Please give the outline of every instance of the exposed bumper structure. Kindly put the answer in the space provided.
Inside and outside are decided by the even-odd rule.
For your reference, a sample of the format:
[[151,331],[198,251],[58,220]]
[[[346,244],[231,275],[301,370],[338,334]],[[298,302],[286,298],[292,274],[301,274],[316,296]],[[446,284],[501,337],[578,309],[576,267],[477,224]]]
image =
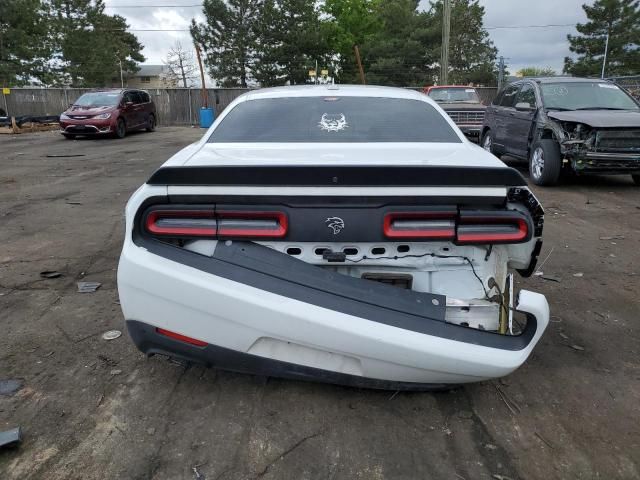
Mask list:
[[610,171],[624,173],[631,173],[640,172],[640,153],[617,153],[595,152],[587,152],[581,157],[577,157],[574,161],[574,167],[576,171],[583,172],[592,172],[594,173]]
[[[528,317],[526,329],[520,336],[506,336],[444,322],[445,299],[441,296],[398,289],[330,272],[252,243],[238,242],[219,242],[212,257],[157,242],[126,240],[119,264],[118,281],[121,304],[133,340],[142,351],[149,354],[160,353],[231,370],[299,379],[313,379],[340,384],[378,388],[422,390],[501,377],[515,370],[527,359],[549,323],[549,307],[543,295],[521,290],[515,309]],[[196,346],[158,334],[157,327],[203,341],[206,345]]]

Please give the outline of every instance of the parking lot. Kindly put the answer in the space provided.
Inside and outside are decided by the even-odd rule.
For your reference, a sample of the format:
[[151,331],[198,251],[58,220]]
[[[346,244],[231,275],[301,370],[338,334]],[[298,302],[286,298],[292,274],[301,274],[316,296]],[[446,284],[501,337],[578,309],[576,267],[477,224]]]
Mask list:
[[[506,379],[467,386],[447,393],[392,393],[257,377],[176,365],[159,358],[145,358],[124,334],[111,342],[101,339],[105,331],[124,328],[116,287],[116,269],[123,232],[123,208],[129,196],[167,157],[200,137],[201,129],[169,127],[150,133],[131,134],[122,140],[66,140],[55,132],[0,136],[0,378],[21,380],[17,392],[0,396],[0,431],[21,425],[25,439],[18,449],[0,452],[0,479],[352,479],[579,479],[640,478],[640,192],[629,176],[574,179],[555,188],[534,189],[545,207],[545,243],[541,256],[543,276],[518,280],[518,285],[546,294],[552,309],[552,323],[526,365]],[[101,282],[96,293],[77,293],[77,281]],[[61,272],[60,278],[41,278],[43,271]],[[513,163],[525,173],[527,165]]]

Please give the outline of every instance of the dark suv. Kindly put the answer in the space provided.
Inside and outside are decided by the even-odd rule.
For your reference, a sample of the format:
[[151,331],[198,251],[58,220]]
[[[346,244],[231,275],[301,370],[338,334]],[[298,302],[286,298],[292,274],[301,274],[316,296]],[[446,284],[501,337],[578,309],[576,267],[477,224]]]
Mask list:
[[142,129],[153,131],[156,125],[156,108],[148,92],[139,90],[118,89],[95,90],[84,94],[79,98],[64,112],[60,116],[61,133],[67,138],[72,139],[79,135],[114,135],[119,138],[123,138],[127,131]]
[[528,159],[530,176],[534,183],[540,185],[552,185],[557,183],[563,170],[581,174],[597,173],[602,174],[631,174],[635,183],[640,185],[640,104],[623,89],[612,83],[604,80],[567,77],[550,77],[525,79],[508,85],[500,92],[486,111],[483,127],[481,146],[498,157],[504,154],[519,158]]

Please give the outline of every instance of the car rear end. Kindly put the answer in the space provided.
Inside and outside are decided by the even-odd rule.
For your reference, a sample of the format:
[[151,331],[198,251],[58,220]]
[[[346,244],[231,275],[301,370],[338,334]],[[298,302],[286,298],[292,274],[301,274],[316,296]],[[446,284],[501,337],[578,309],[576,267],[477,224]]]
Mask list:
[[[406,142],[340,143],[340,131],[357,136],[360,122],[349,113],[347,94],[359,93],[367,103],[378,90],[347,90],[312,96],[307,90],[295,91],[299,97],[319,98],[320,110],[312,114],[314,135],[332,135],[326,144],[272,142],[257,144],[216,140],[216,129],[238,103],[254,101],[245,96],[224,113],[201,143],[189,147],[163,166],[134,195],[127,206],[126,236],[118,273],[120,299],[129,332],[140,350],[243,372],[378,388],[426,389],[501,377],[524,363],[547,326],[549,315],[545,298],[537,293],[513,290],[512,268],[529,276],[541,248],[543,210],[518,173],[464,141],[448,120],[433,129],[450,130],[454,136],[429,145]],[[255,101],[284,96],[283,91],[258,94]],[[229,120],[229,133],[237,121],[249,126],[243,116]],[[300,110],[288,96],[289,108]],[[459,166],[465,158],[471,166]],[[342,129],[332,133],[324,128]]]

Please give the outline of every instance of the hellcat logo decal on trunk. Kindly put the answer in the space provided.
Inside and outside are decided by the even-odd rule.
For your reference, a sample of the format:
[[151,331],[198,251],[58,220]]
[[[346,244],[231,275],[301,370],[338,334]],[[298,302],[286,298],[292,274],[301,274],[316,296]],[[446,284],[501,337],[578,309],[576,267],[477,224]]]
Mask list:
[[328,227],[332,229],[334,235],[336,235],[340,233],[344,228],[345,227],[344,220],[339,217],[330,217],[325,220],[325,221],[326,222]]

